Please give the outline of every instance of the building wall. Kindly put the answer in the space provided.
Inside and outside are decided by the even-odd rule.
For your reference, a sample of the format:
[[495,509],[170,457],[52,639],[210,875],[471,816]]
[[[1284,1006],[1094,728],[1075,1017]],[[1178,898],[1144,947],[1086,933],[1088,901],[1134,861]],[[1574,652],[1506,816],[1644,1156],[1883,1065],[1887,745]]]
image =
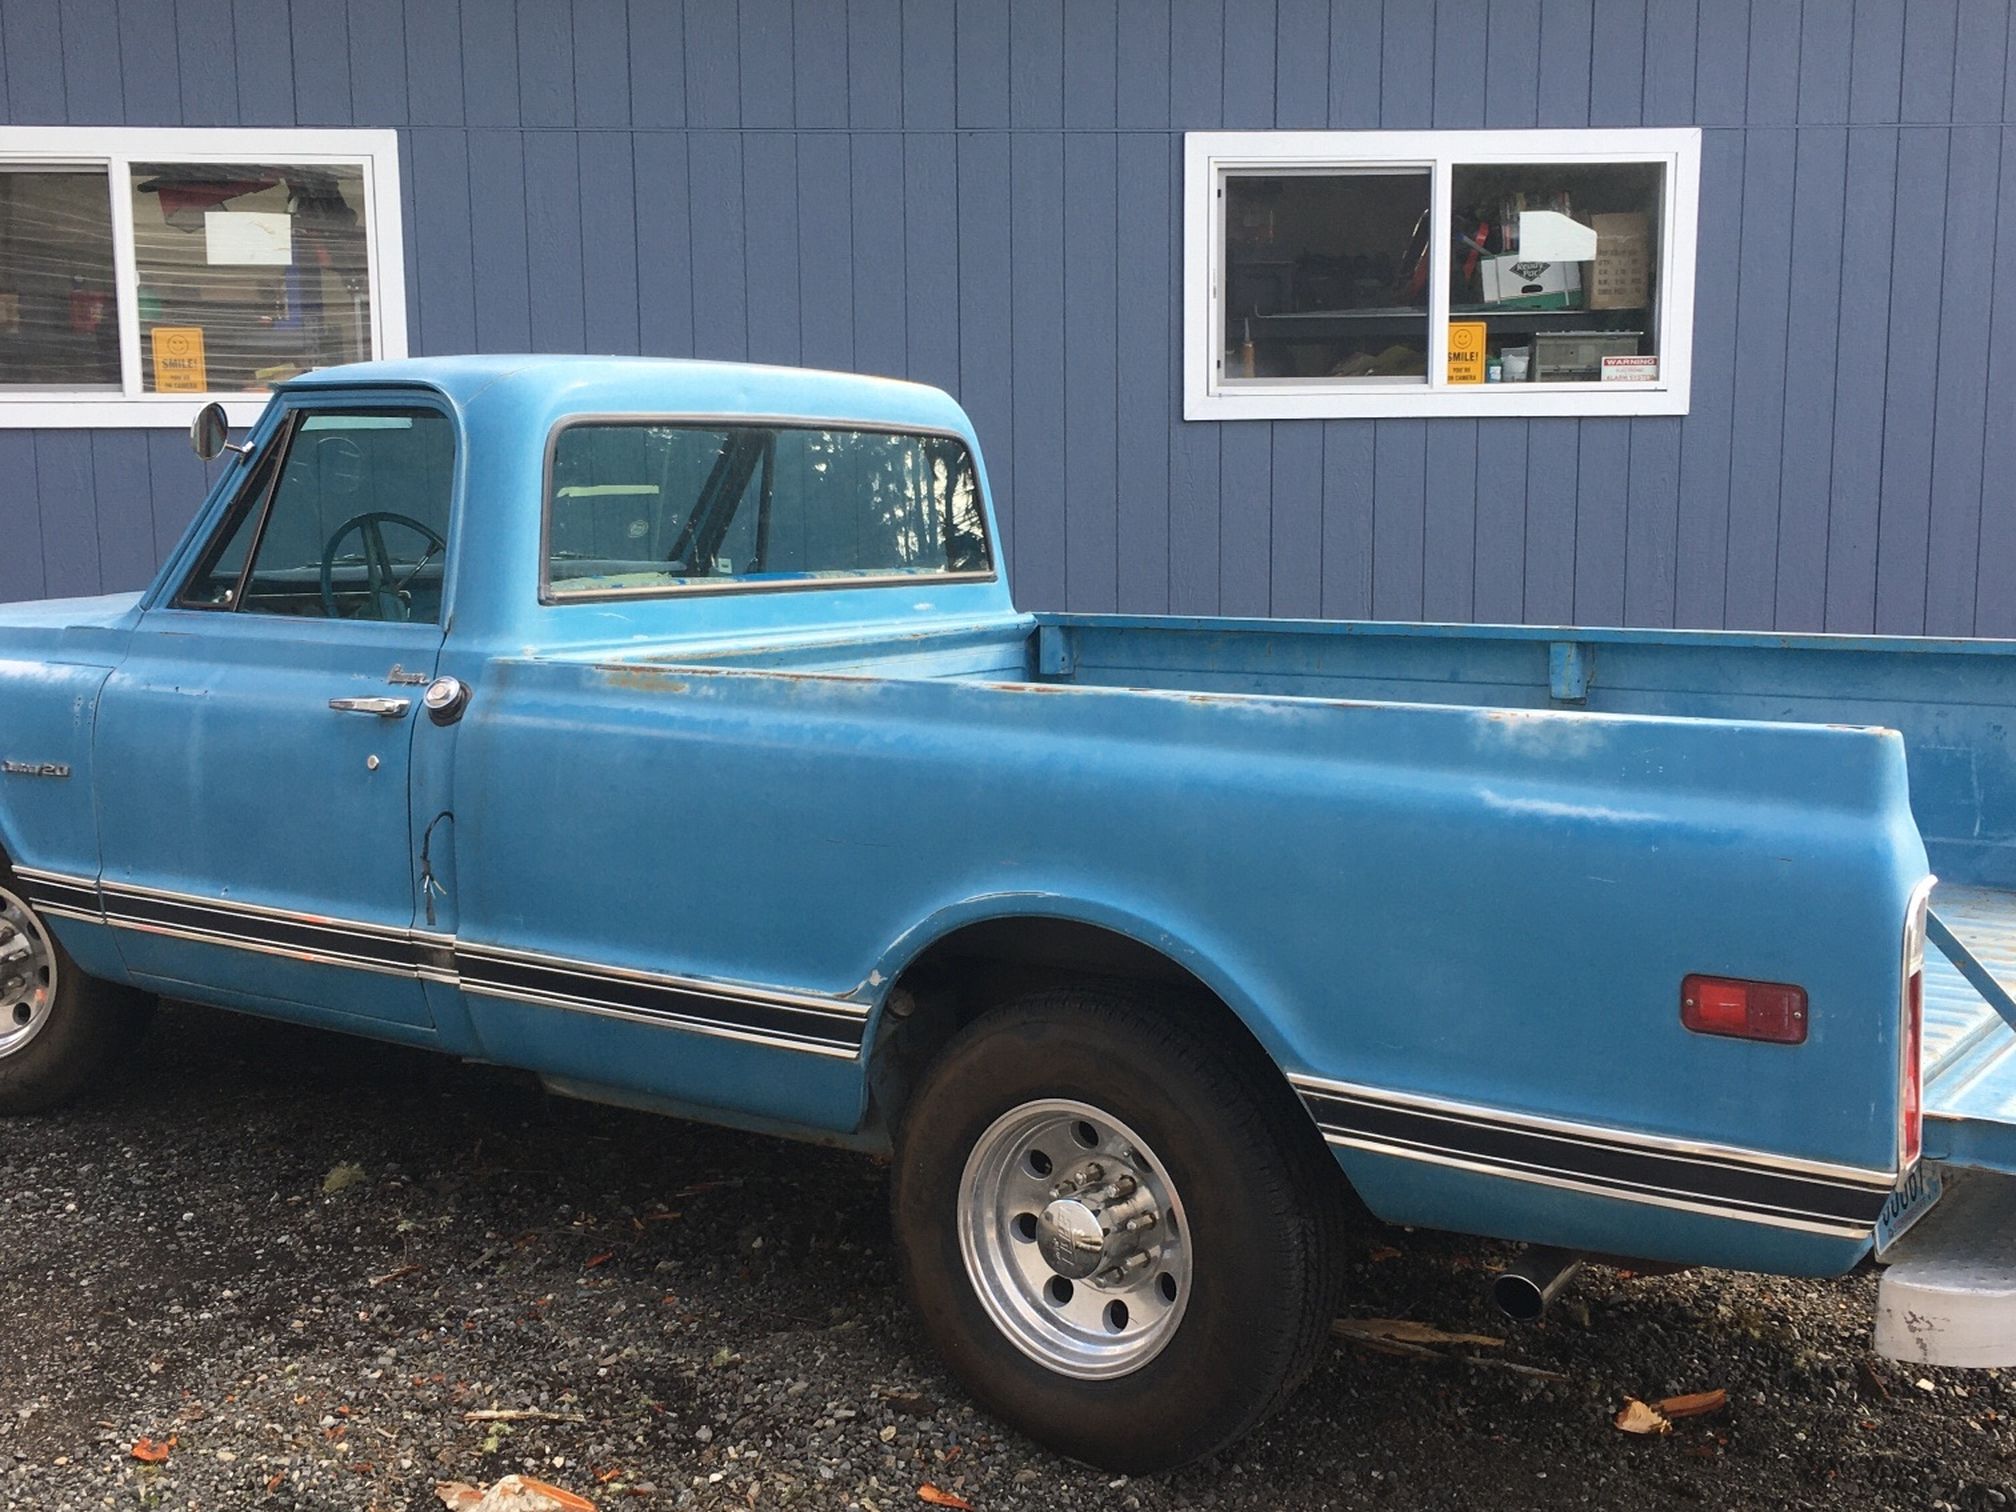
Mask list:
[[[1023,604],[1081,609],[2016,635],[2016,245],[2011,0],[1308,0],[517,0],[216,0],[0,0],[0,122],[400,126],[402,132],[412,350],[644,351],[857,368],[944,384],[979,423]],[[1705,128],[1693,412],[1684,419],[1182,423],[1178,396],[1182,131],[1191,128],[1644,125]],[[202,471],[170,432],[0,432],[0,598],[136,587],[198,502]]]

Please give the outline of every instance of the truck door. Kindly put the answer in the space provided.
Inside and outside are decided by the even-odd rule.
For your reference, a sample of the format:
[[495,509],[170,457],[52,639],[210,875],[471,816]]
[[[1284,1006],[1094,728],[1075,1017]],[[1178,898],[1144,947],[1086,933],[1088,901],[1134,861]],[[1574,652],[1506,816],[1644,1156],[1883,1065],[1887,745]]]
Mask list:
[[450,415],[423,402],[345,404],[321,400],[293,405],[243,470],[244,481],[187,575],[143,615],[128,657],[105,686],[96,731],[103,901],[134,974],[162,991],[338,1024],[363,1018],[424,1033],[431,1024],[421,981],[408,784],[414,718],[438,657],[456,443]]

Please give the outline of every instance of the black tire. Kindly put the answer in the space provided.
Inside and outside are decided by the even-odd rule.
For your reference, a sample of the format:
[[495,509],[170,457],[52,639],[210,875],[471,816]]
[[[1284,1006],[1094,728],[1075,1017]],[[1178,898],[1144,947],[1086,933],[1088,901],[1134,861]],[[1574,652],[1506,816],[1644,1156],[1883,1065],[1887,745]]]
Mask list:
[[[155,1001],[148,993],[85,976],[42,918],[29,908],[10,872],[0,863],[0,900],[25,913],[48,942],[55,966],[55,987],[40,1028],[18,1048],[0,1055],[0,1116],[37,1113],[52,1109],[83,1091],[111,1062],[144,1034]],[[0,1033],[14,1027],[11,1022],[0,1022]]]
[[[1087,988],[1040,992],[987,1013],[963,1030],[927,1070],[902,1119],[892,1190],[894,1229],[907,1283],[927,1331],[952,1372],[989,1411],[1062,1454],[1113,1471],[1144,1474],[1178,1467],[1231,1445],[1286,1400],[1320,1356],[1340,1291],[1345,1185],[1320,1137],[1272,1068],[1251,1067],[1219,1037],[1111,991]],[[1136,1130],[1173,1182],[1184,1208],[1192,1266],[1188,1302],[1166,1345],[1132,1373],[1102,1380],[1080,1379],[1037,1361],[993,1323],[968,1273],[959,1236],[960,1187],[968,1158],[991,1125],[1011,1109],[1049,1098],[1088,1103]]]

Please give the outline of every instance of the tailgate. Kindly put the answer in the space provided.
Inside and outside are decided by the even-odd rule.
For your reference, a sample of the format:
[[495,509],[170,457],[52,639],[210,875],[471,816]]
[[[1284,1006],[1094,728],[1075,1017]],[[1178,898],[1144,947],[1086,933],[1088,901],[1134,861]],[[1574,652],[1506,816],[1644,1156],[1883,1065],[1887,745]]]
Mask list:
[[2016,1174],[2016,891],[1938,885],[1932,897],[1925,962],[1923,1062],[1927,1157],[1954,1165]]

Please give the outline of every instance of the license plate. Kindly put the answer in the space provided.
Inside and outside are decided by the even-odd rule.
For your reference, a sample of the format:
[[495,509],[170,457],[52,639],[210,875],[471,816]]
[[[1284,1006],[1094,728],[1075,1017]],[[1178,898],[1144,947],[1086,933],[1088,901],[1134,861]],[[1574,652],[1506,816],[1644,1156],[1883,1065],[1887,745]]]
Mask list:
[[1897,1242],[1938,1200],[1943,1190],[1943,1183],[1936,1166],[1922,1160],[1908,1174],[1887,1200],[1878,1217],[1875,1230],[1875,1255],[1880,1261]]

